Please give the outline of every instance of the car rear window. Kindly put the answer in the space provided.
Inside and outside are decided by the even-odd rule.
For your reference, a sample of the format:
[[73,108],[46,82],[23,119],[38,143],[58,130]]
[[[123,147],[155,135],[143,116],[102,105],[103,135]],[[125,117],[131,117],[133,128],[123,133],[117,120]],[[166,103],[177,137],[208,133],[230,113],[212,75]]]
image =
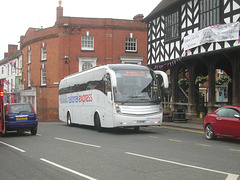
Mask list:
[[31,104],[10,104],[9,107],[9,114],[13,114],[28,113],[33,113],[33,111],[30,105]]

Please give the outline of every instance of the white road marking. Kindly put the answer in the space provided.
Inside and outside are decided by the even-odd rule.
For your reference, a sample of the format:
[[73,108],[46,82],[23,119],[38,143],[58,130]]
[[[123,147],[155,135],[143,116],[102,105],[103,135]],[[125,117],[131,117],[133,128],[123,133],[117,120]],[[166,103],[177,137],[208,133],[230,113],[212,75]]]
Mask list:
[[71,169],[55,163],[50,161],[43,158],[40,158],[40,160],[52,165],[59,168],[69,172],[71,173],[79,176],[89,180],[98,180],[96,179],[91,177],[76,171]]
[[80,142],[69,140],[56,137],[55,138],[55,139],[67,142],[78,144],[86,146],[97,147],[95,148],[100,148],[101,146],[90,144],[88,144]]
[[27,152],[21,149],[11,145],[4,142],[0,141],[0,143],[5,145],[9,147],[19,151],[22,152]]
[[226,180],[237,180],[239,176],[240,175],[234,174],[233,174],[221,171],[205,168],[192,165],[185,164],[181,163],[168,160],[161,159],[153,157],[143,155],[139,154],[137,154],[129,152],[124,152],[127,154],[140,157],[154,160],[164,162],[178,165],[188,167],[202,170],[216,173],[227,175],[227,176]]

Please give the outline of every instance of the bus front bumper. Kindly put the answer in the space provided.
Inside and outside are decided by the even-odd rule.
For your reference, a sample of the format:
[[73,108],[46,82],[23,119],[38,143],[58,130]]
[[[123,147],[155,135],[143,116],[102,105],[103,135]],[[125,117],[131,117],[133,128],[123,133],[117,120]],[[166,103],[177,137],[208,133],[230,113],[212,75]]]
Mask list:
[[115,114],[115,118],[114,125],[116,127],[128,127],[145,126],[160,126],[162,123],[162,116],[161,114],[147,115],[149,116],[141,115],[137,115],[135,116],[131,115]]

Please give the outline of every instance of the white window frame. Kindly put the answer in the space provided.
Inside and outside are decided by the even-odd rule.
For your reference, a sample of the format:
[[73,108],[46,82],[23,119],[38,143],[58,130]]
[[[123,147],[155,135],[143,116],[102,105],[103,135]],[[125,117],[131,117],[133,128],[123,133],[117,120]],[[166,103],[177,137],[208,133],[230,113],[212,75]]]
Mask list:
[[32,86],[31,85],[31,73],[30,66],[28,66],[28,87]]
[[137,52],[137,39],[135,38],[129,37],[131,38],[126,38],[125,45],[125,51],[128,52]]
[[9,76],[10,69],[10,65],[8,63],[7,68],[7,73]]
[[14,88],[14,83],[12,78],[10,82],[11,82],[10,88],[10,92],[13,92]]
[[46,67],[45,69],[44,64],[42,64],[41,73],[41,86],[46,86]]
[[31,63],[31,48],[29,46],[28,51],[28,63]]
[[90,67],[95,67],[97,63],[98,58],[96,57],[78,57],[79,63],[79,72],[83,71],[84,64],[86,63],[90,64],[89,63],[93,66]]
[[94,49],[94,36],[82,36],[81,39],[81,50],[86,51],[93,51]]
[[143,57],[128,56],[120,56],[120,60],[122,64],[137,64],[141,65],[143,61]]
[[47,48],[44,43],[42,43],[41,52],[41,59],[42,61],[47,60]]
[[90,62],[83,62],[82,67],[82,71],[87,70],[93,67],[93,64]]

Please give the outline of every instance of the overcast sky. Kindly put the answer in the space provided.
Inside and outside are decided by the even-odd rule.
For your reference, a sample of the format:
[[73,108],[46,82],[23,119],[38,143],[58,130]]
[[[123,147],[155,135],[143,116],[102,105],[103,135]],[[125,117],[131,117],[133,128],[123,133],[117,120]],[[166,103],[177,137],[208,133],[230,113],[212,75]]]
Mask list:
[[[56,20],[56,9],[58,5],[58,0],[0,0],[0,24],[1,22],[0,31],[0,60],[4,58],[4,52],[8,52],[8,44],[14,44],[19,45],[20,36],[25,34],[29,27],[38,28],[42,26],[44,28],[53,26]],[[64,16],[79,17],[107,18],[122,19],[133,19],[134,16],[138,14],[143,14],[145,18],[160,2],[161,0],[119,0],[120,1],[112,0],[62,0],[63,14]]]

